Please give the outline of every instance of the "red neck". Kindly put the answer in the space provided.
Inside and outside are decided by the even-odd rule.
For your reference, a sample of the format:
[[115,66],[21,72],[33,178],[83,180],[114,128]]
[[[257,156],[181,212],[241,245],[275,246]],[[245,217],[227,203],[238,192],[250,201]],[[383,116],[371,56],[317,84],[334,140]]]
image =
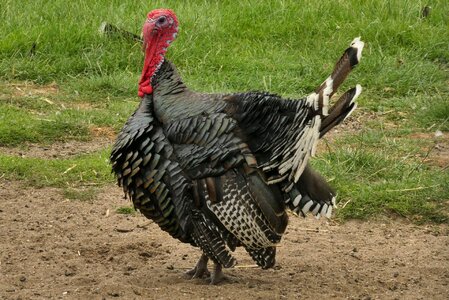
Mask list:
[[145,51],[145,59],[141,77],[139,83],[138,97],[144,97],[145,94],[152,94],[153,90],[151,83],[151,79],[154,75],[164,60],[164,56],[169,43],[164,42],[160,39],[160,35],[158,33],[147,45]]
[[144,65],[139,83],[139,88],[138,93],[139,97],[144,97],[145,94],[153,94],[153,88],[151,82],[152,78],[163,63],[165,54],[169,45],[175,38],[178,28],[178,22],[175,13],[168,9],[157,9],[152,11],[147,15],[147,19],[144,24],[142,30],[144,40],[143,45],[145,53],[145,58]]

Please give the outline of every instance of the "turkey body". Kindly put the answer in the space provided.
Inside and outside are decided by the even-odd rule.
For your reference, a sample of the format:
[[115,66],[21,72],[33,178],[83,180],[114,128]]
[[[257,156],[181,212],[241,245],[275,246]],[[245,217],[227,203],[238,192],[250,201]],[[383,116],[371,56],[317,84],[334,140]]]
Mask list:
[[[200,276],[207,272],[207,260],[211,259],[215,264],[215,274],[220,273],[222,266],[226,268],[234,266],[236,262],[231,252],[241,245],[262,269],[273,267],[275,263],[276,245],[280,242],[288,222],[287,209],[302,215],[310,212],[316,216],[330,216],[335,202],[335,193],[322,176],[313,170],[308,163],[320,138],[350,114],[355,107],[355,101],[361,90],[359,86],[348,91],[328,110],[328,100],[354,66],[358,63],[363,43],[356,39],[346,51],[337,64],[332,74],[315,92],[304,98],[296,100],[283,99],[276,95],[266,93],[204,94],[189,90],[180,77],[174,65],[165,59],[161,61],[149,79],[144,81],[143,96],[138,108],[126,123],[116,139],[111,155],[112,167],[120,185],[138,210],[146,217],[153,220],[174,238],[200,248],[204,254],[191,274]],[[153,23],[168,24],[166,15],[157,18],[150,14],[148,21]],[[212,283],[216,283],[221,278],[212,276]]]
[[[264,173],[258,169],[257,160],[246,141],[245,134],[236,118],[244,112],[236,110],[235,100],[244,101],[247,94],[227,95],[210,95],[191,92],[185,87],[171,63],[166,60],[153,80],[154,93],[144,97],[136,111],[123,128],[112,151],[111,160],[120,184],[132,200],[136,208],[175,238],[201,248],[205,254],[215,262],[229,268],[236,263],[227,249],[234,250],[236,246],[244,246],[260,266],[267,268],[274,265],[275,248],[286,228],[288,219],[280,186],[266,184]],[[260,93],[261,97],[274,97]]]

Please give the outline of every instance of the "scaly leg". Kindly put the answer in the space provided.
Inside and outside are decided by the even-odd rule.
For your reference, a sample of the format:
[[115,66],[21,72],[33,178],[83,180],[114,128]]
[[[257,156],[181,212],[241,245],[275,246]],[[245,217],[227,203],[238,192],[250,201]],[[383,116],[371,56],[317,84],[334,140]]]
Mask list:
[[226,277],[223,272],[222,270],[222,266],[220,264],[214,263],[214,270],[212,274],[211,275],[211,279],[210,284],[213,285],[217,284],[221,282],[226,279]]
[[208,258],[207,256],[203,254],[200,258],[198,262],[194,268],[186,272],[186,274],[192,276],[192,279],[197,278],[202,278],[203,276],[207,276],[206,277],[210,275],[210,273],[207,268]]

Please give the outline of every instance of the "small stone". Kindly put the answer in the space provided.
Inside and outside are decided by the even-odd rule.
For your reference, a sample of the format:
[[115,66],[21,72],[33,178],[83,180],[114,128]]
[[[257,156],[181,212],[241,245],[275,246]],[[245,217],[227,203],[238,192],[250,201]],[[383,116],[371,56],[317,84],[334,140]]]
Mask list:
[[121,295],[117,292],[108,292],[108,295],[114,297],[118,297]]
[[173,265],[169,265],[168,267],[167,265],[167,269],[172,270],[174,269],[174,266]]
[[153,255],[150,253],[145,251],[140,253],[139,252],[139,256],[141,256],[147,258],[151,258]]
[[25,282],[26,281],[26,277],[25,276],[21,276],[19,280],[22,282]]
[[132,265],[128,265],[127,267],[127,271],[132,271],[137,269],[138,268]]
[[141,292],[137,290],[134,289],[133,291],[135,294],[140,296],[141,294]]
[[393,278],[394,276],[395,278],[399,276],[399,272],[394,272],[393,274]]
[[134,228],[131,228],[122,227],[114,229],[118,232],[122,233],[126,233],[130,232],[134,230]]

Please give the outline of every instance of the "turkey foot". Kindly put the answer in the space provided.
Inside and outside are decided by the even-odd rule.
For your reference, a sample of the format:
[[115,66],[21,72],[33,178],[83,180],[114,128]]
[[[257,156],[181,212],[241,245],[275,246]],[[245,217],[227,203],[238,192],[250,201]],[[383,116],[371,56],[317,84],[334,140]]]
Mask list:
[[210,275],[210,273],[207,268],[208,257],[207,256],[203,254],[200,258],[198,262],[194,268],[186,272],[186,274],[192,276],[192,279],[197,278],[201,278],[204,276],[206,277]]
[[215,263],[214,266],[214,270],[212,274],[211,275],[210,284],[213,285],[217,284],[227,279],[222,270],[222,266],[219,264]]

